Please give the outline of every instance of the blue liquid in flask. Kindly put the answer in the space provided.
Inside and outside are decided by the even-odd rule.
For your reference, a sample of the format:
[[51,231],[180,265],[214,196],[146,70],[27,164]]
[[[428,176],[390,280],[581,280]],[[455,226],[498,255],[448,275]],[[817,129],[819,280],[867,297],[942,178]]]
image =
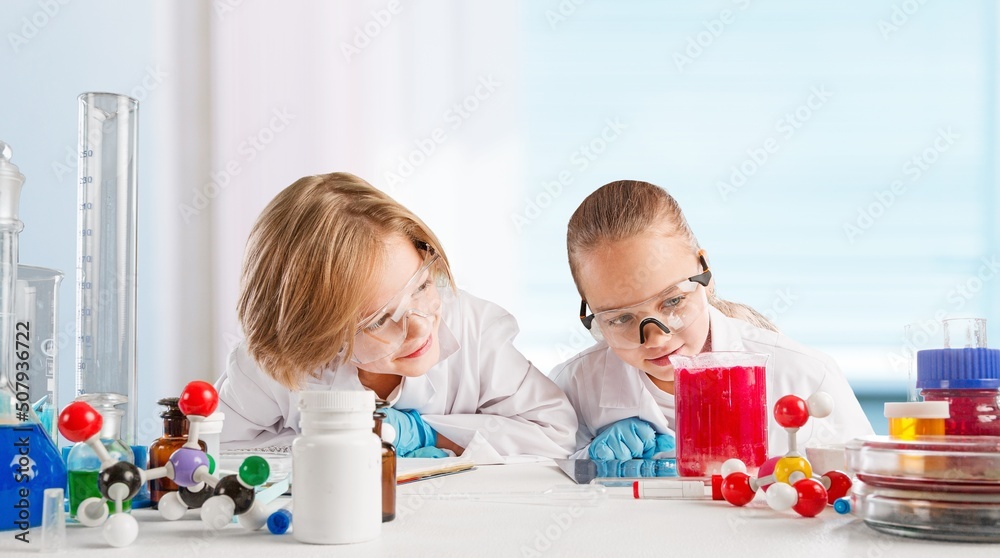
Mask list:
[[[43,512],[43,493],[46,488],[65,488],[67,480],[66,468],[55,445],[37,422],[26,422],[18,424],[0,424],[0,508],[0,531],[27,530],[41,525]],[[40,533],[28,533],[29,540],[33,541]]]

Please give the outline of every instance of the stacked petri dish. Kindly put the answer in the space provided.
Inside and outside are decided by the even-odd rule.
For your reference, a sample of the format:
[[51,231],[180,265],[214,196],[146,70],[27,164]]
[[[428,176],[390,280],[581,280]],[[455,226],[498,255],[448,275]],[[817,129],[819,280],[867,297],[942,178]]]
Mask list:
[[924,539],[970,542],[1000,542],[1000,436],[919,436],[908,440],[885,437],[870,437],[851,441],[846,448],[847,467],[857,477],[852,496],[853,513],[873,529],[891,534]]

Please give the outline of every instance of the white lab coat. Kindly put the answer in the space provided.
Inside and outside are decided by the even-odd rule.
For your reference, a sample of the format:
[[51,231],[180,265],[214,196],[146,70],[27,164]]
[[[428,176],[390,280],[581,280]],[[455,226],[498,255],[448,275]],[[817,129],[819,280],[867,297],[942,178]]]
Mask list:
[[[465,453],[480,462],[502,461],[502,456],[531,455],[560,458],[573,451],[577,422],[573,409],[562,391],[523,356],[511,343],[518,332],[516,320],[501,307],[463,292],[442,288],[442,319],[439,327],[440,361],[420,377],[405,377],[389,399],[395,408],[416,410],[439,433],[466,449]],[[230,355],[226,372],[216,383],[225,419],[221,439],[223,448],[289,445],[299,430],[298,394],[285,388],[265,374],[250,356],[243,342]],[[301,389],[320,390],[362,390],[357,369],[352,363],[323,369],[320,378],[309,377]]]
[[[744,321],[728,317],[714,307],[709,307],[712,351],[743,351],[768,354],[767,371],[769,385],[767,414],[769,418],[768,439],[768,456],[782,455],[788,451],[788,434],[773,420],[773,403],[782,396],[792,394],[805,398],[820,390],[830,394],[835,401],[833,414],[823,419],[812,418],[798,433],[798,448],[842,443],[859,436],[874,434],[873,430],[856,397],[835,361],[827,355],[804,346],[780,334],[756,327]],[[590,442],[603,427],[625,418],[637,417],[651,423],[657,432],[674,434],[675,425],[675,397],[657,388],[645,373],[621,360],[605,343],[601,342],[571,358],[554,369],[550,375],[567,394],[577,413],[579,424],[575,457],[586,458]]]

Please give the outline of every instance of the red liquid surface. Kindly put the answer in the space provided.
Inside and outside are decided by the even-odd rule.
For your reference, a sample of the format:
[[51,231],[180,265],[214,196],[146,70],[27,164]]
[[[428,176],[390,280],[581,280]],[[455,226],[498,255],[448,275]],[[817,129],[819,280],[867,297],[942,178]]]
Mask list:
[[996,390],[956,389],[923,389],[921,393],[925,401],[948,401],[950,417],[945,423],[945,435],[980,436],[1000,436],[1000,393]]
[[675,372],[675,383],[678,471],[681,476],[703,476],[718,474],[722,463],[731,458],[743,460],[752,475],[767,458],[767,424],[765,366],[750,367],[730,367],[697,369],[693,370],[677,368]]

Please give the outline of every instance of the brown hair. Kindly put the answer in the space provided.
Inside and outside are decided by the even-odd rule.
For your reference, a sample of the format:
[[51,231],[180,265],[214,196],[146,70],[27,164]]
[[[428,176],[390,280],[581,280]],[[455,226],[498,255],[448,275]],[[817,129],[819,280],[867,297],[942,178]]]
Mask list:
[[[574,212],[568,224],[567,243],[570,268],[575,284],[583,297],[579,276],[579,262],[583,255],[606,243],[632,238],[645,232],[657,223],[669,236],[677,236],[689,243],[693,256],[699,251],[700,247],[676,200],[663,189],[647,182],[624,180],[606,184],[588,196]],[[716,298],[714,280],[710,285],[708,293],[709,302],[727,316],[743,320],[757,327],[773,331],[778,331],[775,325],[752,307]]]
[[408,238],[417,246],[426,245],[440,255],[438,274],[453,285],[447,258],[436,236],[417,216],[390,197],[356,176],[344,172],[301,178],[280,192],[261,213],[249,237],[243,268],[238,313],[249,352],[267,374],[287,388],[295,390],[306,375],[315,374],[322,367],[352,354],[357,325],[386,257],[384,240],[395,233]]

